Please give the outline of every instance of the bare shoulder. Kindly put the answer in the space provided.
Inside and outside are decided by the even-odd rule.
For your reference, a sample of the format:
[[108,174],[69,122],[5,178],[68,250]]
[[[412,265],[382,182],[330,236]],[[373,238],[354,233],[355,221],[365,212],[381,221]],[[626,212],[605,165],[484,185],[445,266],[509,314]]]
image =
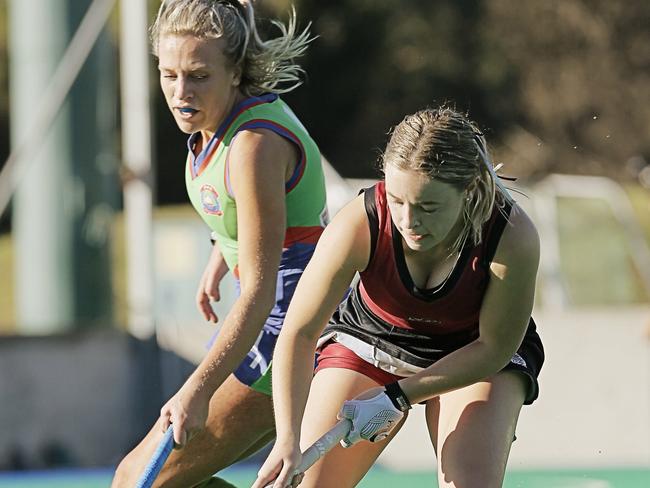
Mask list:
[[516,266],[536,272],[538,266],[540,254],[540,242],[537,230],[533,222],[523,209],[518,204],[514,203],[506,225],[502,235],[494,257],[493,262],[501,265],[510,266]]
[[370,232],[364,202],[364,195],[359,195],[343,207],[333,218],[331,223],[327,226],[318,244],[322,251],[326,251],[331,255],[337,254],[346,255],[349,264],[359,271],[366,267],[370,253]]
[[237,133],[234,140],[231,144],[230,155],[231,160],[236,159],[243,164],[250,163],[261,160],[273,160],[281,162],[286,162],[295,157],[295,150],[291,142],[271,130],[265,129],[247,129]]

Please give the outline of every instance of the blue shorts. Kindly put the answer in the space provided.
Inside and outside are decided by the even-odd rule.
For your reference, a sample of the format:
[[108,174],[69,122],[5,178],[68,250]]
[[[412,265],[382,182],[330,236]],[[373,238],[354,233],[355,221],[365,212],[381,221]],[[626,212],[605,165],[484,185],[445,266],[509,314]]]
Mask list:
[[[298,244],[283,252],[283,261],[277,275],[276,292],[276,301],[255,343],[244,359],[233,373],[238,380],[251,388],[264,394],[271,395],[271,367],[273,352],[291,300],[299,280],[309,259],[313,253],[314,245]],[[237,292],[239,296],[240,288],[239,281],[236,281]],[[209,348],[216,338],[217,333],[208,344]]]
[[272,391],[271,387],[272,359],[273,353],[278,335],[275,331],[267,329],[266,324],[246,357],[234,371],[233,374],[239,381],[253,389],[264,394],[271,395]]

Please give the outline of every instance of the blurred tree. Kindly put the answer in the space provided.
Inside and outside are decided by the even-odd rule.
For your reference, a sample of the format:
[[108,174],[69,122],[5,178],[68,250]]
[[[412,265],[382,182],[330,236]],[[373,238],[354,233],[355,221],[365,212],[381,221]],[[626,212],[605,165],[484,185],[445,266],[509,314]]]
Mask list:
[[521,165],[531,176],[541,176],[549,172],[603,174],[619,179],[633,178],[640,169],[635,163],[641,155],[650,160],[650,20],[650,3],[600,0],[552,0],[544,2],[520,2],[516,0],[493,0],[485,2],[485,18],[483,34],[489,44],[495,46],[506,64],[516,73],[518,89],[509,95],[511,104],[519,106],[519,116],[508,121],[508,127],[501,136],[502,146],[499,151],[504,160],[522,161]]
[[449,101],[469,113],[487,132],[498,159],[505,161],[518,176],[540,177],[549,172],[596,173],[623,179],[636,176],[638,155],[648,160],[650,112],[650,2],[574,0],[541,2],[521,2],[513,0],[412,1],[398,4],[390,1],[357,1],[341,0],[324,3],[307,0],[297,2],[300,18],[314,20],[313,32],[319,36],[303,63],[308,73],[307,85],[289,97],[337,168],[348,177],[370,175],[375,158],[385,143],[387,129],[399,121],[403,115],[424,106]]
[[486,70],[483,54],[486,48],[480,41],[477,32],[482,19],[482,4],[480,0],[419,1],[397,4],[391,0],[369,1],[338,0],[326,3],[304,0],[298,2],[299,18],[314,20],[313,33],[318,36],[303,63],[308,75],[305,86],[286,97],[306,122],[327,156],[342,174],[355,177],[375,175],[376,159],[387,141],[387,131],[409,113],[423,107],[448,102],[460,109],[471,109],[472,115],[494,130],[500,130],[515,113],[515,105],[507,104],[494,111],[485,92],[507,92],[513,79],[504,63]]
[[[497,159],[506,163],[506,172],[522,177],[539,178],[551,171],[610,175],[618,179],[632,178],[643,167],[637,161],[650,161],[650,103],[650,2],[630,2],[623,0],[551,0],[544,2],[523,2],[516,0],[411,0],[403,3],[392,0],[258,0],[256,5],[263,18],[286,18],[294,3],[301,28],[312,20],[312,33],[318,37],[300,62],[306,71],[305,85],[284,97],[300,115],[326,155],[345,177],[376,176],[376,161],[387,140],[387,131],[409,113],[425,106],[448,102],[465,111],[486,131]],[[185,137],[176,127],[160,95],[156,72],[152,78],[155,105],[158,202],[186,202],[183,175]],[[0,154],[7,153],[6,98],[5,2],[0,2]],[[149,0],[152,20],[161,1]],[[267,20],[261,23],[271,36],[276,32]]]

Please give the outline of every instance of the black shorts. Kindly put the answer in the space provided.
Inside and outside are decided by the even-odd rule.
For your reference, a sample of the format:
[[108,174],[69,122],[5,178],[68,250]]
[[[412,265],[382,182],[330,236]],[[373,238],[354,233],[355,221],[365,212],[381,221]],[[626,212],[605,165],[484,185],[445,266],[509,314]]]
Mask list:
[[538,378],[540,371],[545,359],[544,349],[540,338],[536,330],[535,324],[531,317],[530,324],[521,345],[508,364],[504,367],[502,371],[512,370],[524,373],[529,379],[529,386],[524,404],[527,405],[532,404],[537,398],[539,394],[539,387]]

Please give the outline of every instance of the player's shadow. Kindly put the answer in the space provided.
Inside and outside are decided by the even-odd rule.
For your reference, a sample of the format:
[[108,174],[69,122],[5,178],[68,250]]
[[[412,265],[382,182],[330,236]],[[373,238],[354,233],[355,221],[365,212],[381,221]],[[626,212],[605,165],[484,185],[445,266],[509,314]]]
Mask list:
[[486,409],[495,407],[484,401],[475,401],[465,407],[460,417],[456,428],[447,437],[439,452],[441,459],[440,468],[445,481],[459,487],[489,486],[485,484],[486,479],[494,479],[494,473],[505,470],[502,460],[507,459],[507,453],[497,451],[506,449],[503,443],[495,442],[496,438],[503,435],[499,427],[486,421]]

